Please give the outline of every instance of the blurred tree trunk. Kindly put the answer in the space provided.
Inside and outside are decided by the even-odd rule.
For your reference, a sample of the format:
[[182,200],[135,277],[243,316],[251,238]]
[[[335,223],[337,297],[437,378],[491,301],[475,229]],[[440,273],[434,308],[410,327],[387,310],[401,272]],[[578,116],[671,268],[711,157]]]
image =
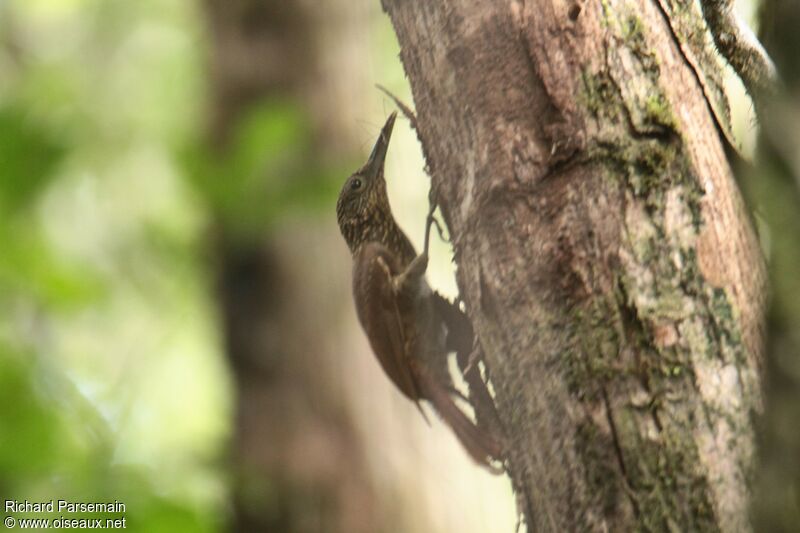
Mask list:
[[771,295],[768,316],[767,373],[763,440],[760,447],[761,466],[754,507],[755,525],[759,531],[779,533],[797,531],[800,520],[800,377],[800,245],[800,130],[800,54],[800,2],[793,0],[763,0],[760,32],[764,44],[774,61],[784,84],[784,91],[771,105],[762,120],[757,167],[743,172],[746,193],[768,225],[770,247],[769,264]]
[[749,491],[754,472],[754,413],[761,409],[760,378],[765,271],[759,246],[724,152],[721,131],[727,131],[725,101],[719,97],[719,69],[696,6],[690,2],[583,2],[529,1],[467,2],[382,0],[399,38],[416,105],[419,135],[454,247],[460,290],[482,345],[508,438],[508,468],[530,531],[747,531]]
[[[380,507],[376,501],[358,435],[351,422],[342,391],[342,372],[337,368],[331,329],[350,293],[331,280],[349,278],[349,264],[328,262],[324,273],[319,267],[320,257],[332,253],[338,237],[322,231],[323,221],[294,215],[287,209],[270,221],[269,230],[241,231],[221,215],[214,231],[218,291],[226,348],[235,380],[236,410],[233,443],[234,491],[233,526],[234,531],[315,532],[379,532]],[[266,100],[311,110],[320,72],[317,9],[303,1],[206,0],[207,16],[212,38],[210,85],[212,120],[209,136],[210,148],[222,154],[229,150],[238,126],[255,105]],[[305,186],[311,190],[325,187],[319,172],[326,164],[322,157],[338,140],[331,132],[337,125],[315,123],[310,129],[316,133],[312,152],[306,160],[289,162],[286,175],[264,176],[264,180],[286,181],[284,189],[297,185],[297,180],[310,180]],[[282,202],[265,196],[263,211]]]

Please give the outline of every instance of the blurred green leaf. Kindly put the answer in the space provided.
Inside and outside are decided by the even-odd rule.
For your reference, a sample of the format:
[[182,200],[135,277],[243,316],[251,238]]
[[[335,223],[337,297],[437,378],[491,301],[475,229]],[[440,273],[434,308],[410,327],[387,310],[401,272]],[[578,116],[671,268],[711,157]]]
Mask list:
[[[126,518],[126,529],[141,532],[210,531],[216,521],[206,512],[202,513],[188,505],[164,496],[138,469],[113,464],[108,431],[101,417],[80,394],[58,394],[57,399],[48,395],[54,384],[46,383],[41,372],[36,367],[36,355],[0,345],[0,486],[5,494],[16,499],[30,498],[34,501],[47,501],[51,499],[64,499],[75,502],[108,502],[118,500],[126,505],[125,513],[54,513],[51,518],[63,515],[69,518]],[[71,385],[66,377],[51,367],[49,371],[60,384],[56,388]],[[34,518],[46,517],[40,513],[22,515]],[[98,423],[100,432],[89,429]]]
[[229,229],[246,233],[260,233],[281,214],[303,210],[330,209],[339,187],[343,169],[321,168],[314,147],[309,118],[302,109],[291,101],[281,100],[267,100],[245,113],[235,128],[228,145],[210,153],[204,141],[199,140],[184,153],[183,161],[189,178]]
[[2,248],[0,255],[0,289],[5,295],[26,294],[35,298],[40,304],[52,306],[56,308],[73,308],[97,301],[106,292],[101,277],[84,266],[70,265],[56,255],[29,221],[24,219],[0,223],[0,241]]
[[37,196],[53,177],[55,168],[65,151],[65,147],[48,131],[32,121],[23,111],[13,106],[0,107],[0,183],[0,207],[13,211],[27,207]]
[[58,459],[56,453],[58,420],[55,414],[43,404],[34,392],[30,377],[30,365],[18,356],[14,355],[6,348],[0,347],[0,470],[8,483],[8,478],[45,474],[53,468]]

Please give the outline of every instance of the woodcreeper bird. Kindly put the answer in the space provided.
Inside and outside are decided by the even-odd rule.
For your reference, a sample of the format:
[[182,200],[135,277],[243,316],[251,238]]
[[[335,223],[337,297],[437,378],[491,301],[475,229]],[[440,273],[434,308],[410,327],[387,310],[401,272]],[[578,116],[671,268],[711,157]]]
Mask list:
[[[337,202],[337,216],[339,227],[353,257],[353,292],[358,319],[381,366],[389,378],[405,396],[415,403],[424,415],[419,401],[427,400],[438,414],[453,431],[471,457],[478,463],[491,468],[490,460],[500,457],[501,447],[489,433],[474,423],[455,403],[454,396],[462,396],[453,386],[447,363],[449,351],[460,350],[462,355],[471,351],[471,326],[456,305],[431,290],[425,278],[428,260],[428,246],[435,205],[433,201],[427,218],[424,249],[419,256],[395,220],[389,204],[384,176],[384,163],[396,116],[393,112],[388,118],[366,163],[345,181]],[[485,385],[481,380],[482,394],[492,402]],[[454,334],[458,328],[461,348]]]

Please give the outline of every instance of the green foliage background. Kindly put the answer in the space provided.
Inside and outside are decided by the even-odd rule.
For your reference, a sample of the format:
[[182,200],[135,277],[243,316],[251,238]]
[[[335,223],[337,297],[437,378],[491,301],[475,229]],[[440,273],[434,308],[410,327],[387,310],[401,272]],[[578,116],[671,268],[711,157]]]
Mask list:
[[[191,169],[206,167],[195,147],[204,124],[204,45],[200,4],[149,0],[0,0],[0,494],[4,500],[122,501],[129,531],[204,531],[217,529],[225,522],[224,446],[229,424],[229,384],[217,336],[205,258],[204,229],[208,223],[208,187],[199,185],[207,178]],[[254,151],[246,146],[226,165],[237,170],[236,180],[247,180]],[[292,120],[279,117],[261,125],[263,137],[283,137]],[[229,189],[215,203],[238,202]]]
[[[351,160],[320,163],[306,111],[288,95],[273,96],[248,108],[235,124],[225,147],[217,147],[209,134],[209,34],[201,3],[153,0],[0,0],[0,500],[120,501],[125,504],[128,531],[210,531],[224,528],[230,517],[230,470],[226,447],[232,416],[232,385],[222,348],[213,277],[215,232],[224,227],[226,238],[253,242],[262,237],[284,213],[330,213],[343,175],[356,164]],[[10,513],[18,518],[44,518],[41,514]]]

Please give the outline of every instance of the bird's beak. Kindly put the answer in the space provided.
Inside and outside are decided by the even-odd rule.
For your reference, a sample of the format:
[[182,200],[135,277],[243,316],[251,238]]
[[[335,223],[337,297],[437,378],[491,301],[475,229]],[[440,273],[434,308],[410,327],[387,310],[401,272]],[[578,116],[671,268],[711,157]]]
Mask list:
[[364,168],[363,173],[367,178],[371,179],[376,177],[382,172],[387,151],[397,113],[396,111],[391,113],[382,129],[369,158]]

